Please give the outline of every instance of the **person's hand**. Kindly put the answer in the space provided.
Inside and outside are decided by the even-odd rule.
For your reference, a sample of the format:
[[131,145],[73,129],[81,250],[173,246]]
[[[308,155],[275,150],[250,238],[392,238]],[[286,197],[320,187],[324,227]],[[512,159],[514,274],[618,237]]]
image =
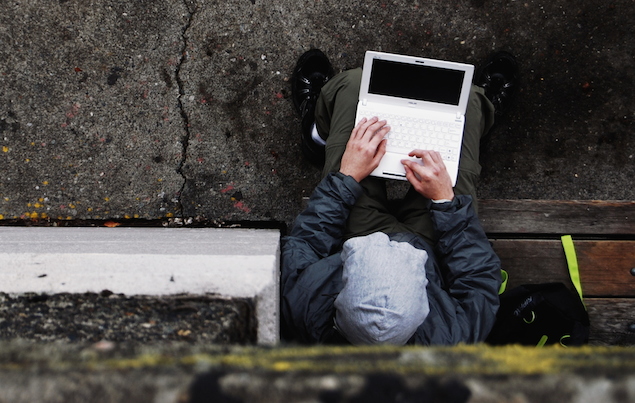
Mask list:
[[421,158],[423,165],[411,160],[406,159],[402,160],[406,173],[406,177],[416,191],[425,197],[432,200],[453,200],[454,196],[451,179],[439,152],[427,150],[414,150],[408,156]]
[[346,175],[350,175],[358,182],[365,178],[378,166],[381,159],[386,151],[386,141],[384,141],[384,137],[390,130],[385,120],[380,120],[376,117],[369,119],[363,118],[352,131],[351,135],[347,143],[346,148],[341,160],[340,172]]

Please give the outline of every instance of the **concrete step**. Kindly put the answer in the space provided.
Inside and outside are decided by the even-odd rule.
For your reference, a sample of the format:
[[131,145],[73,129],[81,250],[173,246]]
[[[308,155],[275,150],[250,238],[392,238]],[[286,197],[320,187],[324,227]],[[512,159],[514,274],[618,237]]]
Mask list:
[[[260,344],[276,344],[279,339],[279,250],[280,232],[276,230],[199,228],[107,228],[0,227],[0,336],[3,328],[20,326],[14,314],[20,314],[31,320],[52,320],[51,313],[57,311],[59,320],[90,311],[91,306],[96,304],[95,315],[115,315],[104,320],[111,323],[117,322],[122,314],[137,317],[144,330],[166,319],[160,308],[161,303],[173,309],[199,312],[213,301],[219,305],[210,315],[201,315],[209,321],[224,316],[224,321],[239,320],[247,327],[246,335],[255,330],[255,340],[248,338],[237,342],[256,342]],[[136,315],[135,310],[156,310],[155,315]],[[20,337],[20,330],[15,328],[4,337]],[[234,315],[222,314],[228,308]],[[188,329],[178,329],[189,335]],[[84,320],[90,322],[90,314]]]

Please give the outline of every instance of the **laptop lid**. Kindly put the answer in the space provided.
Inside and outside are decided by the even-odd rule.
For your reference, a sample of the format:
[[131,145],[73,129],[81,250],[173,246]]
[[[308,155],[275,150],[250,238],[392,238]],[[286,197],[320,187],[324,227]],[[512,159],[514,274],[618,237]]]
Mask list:
[[459,114],[464,117],[466,111],[474,69],[472,65],[447,61],[372,51],[367,51],[365,55],[359,99],[362,104],[371,103],[379,103],[437,112]]

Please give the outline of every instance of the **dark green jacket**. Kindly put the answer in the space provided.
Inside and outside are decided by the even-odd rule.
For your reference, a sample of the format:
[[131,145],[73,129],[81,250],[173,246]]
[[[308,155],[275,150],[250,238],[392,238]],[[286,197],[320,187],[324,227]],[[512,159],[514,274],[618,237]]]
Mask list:
[[[437,244],[433,247],[414,234],[389,234],[392,240],[408,242],[420,249],[425,249],[429,256],[426,266],[426,272],[429,283],[427,287],[430,312],[409,343],[428,345],[453,345],[461,342],[472,343],[484,340],[493,326],[499,303],[498,291],[501,283],[500,261],[494,252],[471,206],[471,196],[458,195],[451,203],[431,204],[431,216],[435,227]],[[282,240],[281,297],[282,333],[284,339],[308,343],[327,343],[340,338],[333,326],[334,301],[342,288],[342,262],[340,255],[343,241],[342,236],[350,210],[363,191],[362,187],[351,177],[334,172],[323,179],[313,193],[306,210],[298,216],[289,235]]]

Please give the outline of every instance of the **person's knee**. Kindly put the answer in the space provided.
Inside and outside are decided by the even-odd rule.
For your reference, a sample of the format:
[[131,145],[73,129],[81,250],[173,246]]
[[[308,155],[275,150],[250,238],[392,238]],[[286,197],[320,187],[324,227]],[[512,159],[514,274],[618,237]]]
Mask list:
[[466,126],[469,127],[471,125],[478,128],[476,134],[479,139],[486,135],[494,124],[495,110],[493,105],[490,100],[486,97],[485,92],[483,88],[473,84],[471,88],[466,115]]
[[361,88],[362,68],[357,68],[348,70],[342,74],[346,74],[346,81],[347,89],[355,94],[356,97],[358,97],[360,86]]
[[328,96],[330,93],[335,92],[337,98],[345,97],[348,99],[353,99],[357,100],[361,83],[362,71],[361,67],[355,69],[347,70],[338,74],[329,81],[321,91]]

